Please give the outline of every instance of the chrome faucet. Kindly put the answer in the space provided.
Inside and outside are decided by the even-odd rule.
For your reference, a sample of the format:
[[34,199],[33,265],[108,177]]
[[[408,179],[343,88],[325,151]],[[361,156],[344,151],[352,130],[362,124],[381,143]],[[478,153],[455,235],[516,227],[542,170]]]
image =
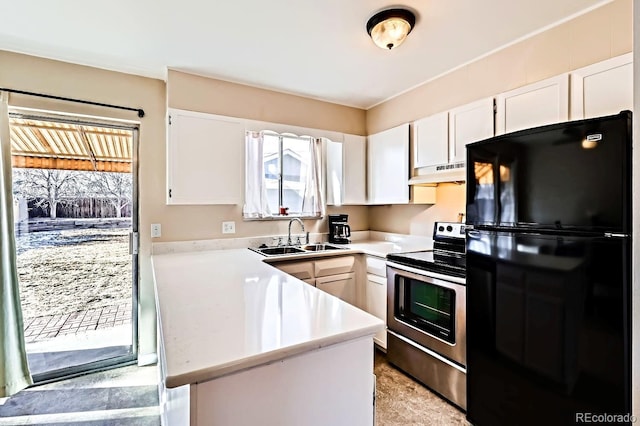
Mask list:
[[[305,235],[305,244],[309,244],[309,234],[308,232],[305,233],[305,229],[304,225],[301,219],[296,217],[289,220],[288,229],[287,245],[291,246],[292,245],[291,234],[291,227],[293,222],[295,221],[299,222],[301,227],[302,231]],[[299,237],[298,240],[299,242]]]

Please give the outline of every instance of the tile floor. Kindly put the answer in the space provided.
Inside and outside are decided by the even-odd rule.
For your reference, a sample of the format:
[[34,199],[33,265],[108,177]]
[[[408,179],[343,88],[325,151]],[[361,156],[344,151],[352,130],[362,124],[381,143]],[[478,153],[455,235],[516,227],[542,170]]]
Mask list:
[[376,349],[374,367],[374,372],[377,376],[376,383],[376,426],[407,426],[411,425],[430,426],[471,425],[466,421],[465,413],[449,403],[387,362],[385,355]]
[[157,386],[158,375],[156,366],[141,367],[129,366],[103,372],[91,374],[41,386],[36,386],[18,393],[0,405],[0,425],[79,426],[156,426],[160,425]]
[[[153,426],[160,425],[157,388],[157,366],[142,367],[130,366],[84,376],[24,390],[0,405],[0,425],[79,426]],[[376,412],[377,426],[402,426],[417,425],[432,426],[469,425],[463,412],[445,401],[388,363],[383,353],[376,351],[374,370],[377,377]]]

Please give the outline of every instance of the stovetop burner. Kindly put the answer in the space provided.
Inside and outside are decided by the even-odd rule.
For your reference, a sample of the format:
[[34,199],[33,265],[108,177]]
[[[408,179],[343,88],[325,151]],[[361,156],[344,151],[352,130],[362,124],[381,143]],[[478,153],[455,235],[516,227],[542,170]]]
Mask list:
[[400,264],[427,271],[430,271],[446,275],[464,278],[466,261],[465,256],[465,231],[464,224],[458,223],[437,222],[434,226],[434,249],[422,251],[401,253],[392,253],[387,255],[387,260]]

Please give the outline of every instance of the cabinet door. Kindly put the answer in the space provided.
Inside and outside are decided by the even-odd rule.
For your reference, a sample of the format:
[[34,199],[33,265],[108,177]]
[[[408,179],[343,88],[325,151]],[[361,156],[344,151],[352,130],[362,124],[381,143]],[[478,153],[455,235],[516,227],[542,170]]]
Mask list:
[[623,110],[633,110],[633,54],[629,53],[582,68],[571,72],[571,109],[570,114],[572,120],[583,119],[616,114]]
[[167,144],[167,181],[168,187],[167,204],[242,204],[243,196],[244,166],[244,149],[245,131],[243,122],[232,118],[181,110],[169,109],[169,126]]
[[356,301],[356,292],[355,273],[351,273],[328,276],[316,279],[315,283],[317,288],[335,296],[348,303],[355,305]]
[[367,201],[366,196],[366,136],[352,135],[345,134],[343,145],[343,156],[344,194],[342,204],[351,205],[365,205]]
[[404,124],[397,127],[372,135],[368,136],[368,188],[369,204],[405,204],[409,202],[409,188],[408,184],[409,168],[409,124]]
[[451,162],[462,162],[466,161],[466,145],[470,143],[489,138],[494,136],[494,98],[490,97],[453,109],[449,111],[449,146],[451,150],[450,154]]
[[496,97],[497,108],[496,113],[496,134],[502,134],[543,125],[567,121],[569,117],[568,109],[569,103],[569,78],[567,73],[561,75],[503,93]]
[[386,259],[380,257],[368,255],[366,257],[366,272],[371,275],[377,275],[381,277],[386,277]]
[[335,142],[327,139],[324,140],[326,153],[326,204],[341,206],[344,198],[344,188],[345,186],[343,170],[344,161],[343,148],[343,144],[339,142]]
[[[387,321],[386,317],[387,313],[387,282],[386,278],[370,274],[367,275],[366,300],[366,311],[371,314],[383,320],[386,326]],[[383,348],[386,349],[387,338],[386,328],[376,333],[374,337],[374,341]]]
[[413,132],[414,168],[425,167],[444,164],[447,164],[449,160],[448,145],[448,112],[443,112],[418,120],[413,123]]
[[325,139],[326,159],[326,181],[327,205],[366,205],[366,137],[362,136],[345,134],[343,143],[336,142]]
[[310,261],[305,261],[301,262],[297,262],[277,263],[272,265],[286,273],[302,280],[309,280],[314,278],[314,262]]

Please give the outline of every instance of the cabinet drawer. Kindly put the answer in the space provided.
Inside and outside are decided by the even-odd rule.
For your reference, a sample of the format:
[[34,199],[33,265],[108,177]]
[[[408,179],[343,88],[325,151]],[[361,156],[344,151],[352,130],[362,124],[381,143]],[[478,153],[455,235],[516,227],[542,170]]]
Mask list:
[[324,259],[315,261],[315,277],[322,277],[326,276],[353,272],[355,267],[355,256],[342,256],[338,257]]
[[368,274],[379,275],[377,276],[386,277],[386,259],[373,256],[366,256],[366,269]]
[[294,262],[290,263],[280,263],[273,265],[290,275],[303,280],[312,279],[314,278],[314,268],[313,270],[314,262]]

